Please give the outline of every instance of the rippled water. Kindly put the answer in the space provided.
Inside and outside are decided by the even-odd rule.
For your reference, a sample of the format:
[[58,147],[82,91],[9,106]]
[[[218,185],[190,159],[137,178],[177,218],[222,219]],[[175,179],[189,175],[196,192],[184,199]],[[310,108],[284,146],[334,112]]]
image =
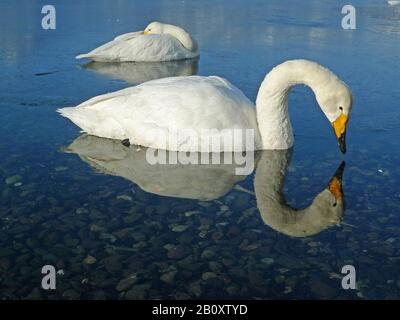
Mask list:
[[[57,30],[42,30],[40,26],[42,1],[1,1],[0,60],[0,113],[0,298],[175,298],[179,299],[198,298],[400,298],[400,232],[399,97],[400,7],[388,7],[385,1],[352,1],[357,10],[357,30],[341,30],[341,8],[336,1],[264,1],[235,1],[93,1],[84,4],[80,1],[52,1],[57,10]],[[351,87],[355,101],[348,134],[348,154],[340,154],[329,124],[319,110],[310,89],[299,87],[292,92],[289,103],[296,141],[293,153],[265,152],[259,155],[256,172],[248,177],[237,178],[224,168],[211,172],[198,167],[189,172],[184,168],[148,168],[140,157],[143,152],[108,141],[80,135],[79,129],[54,112],[59,107],[75,105],[93,96],[170,74],[220,75],[228,79],[254,101],[261,79],[275,65],[291,57],[312,59],[330,68]],[[115,65],[85,65],[73,57],[125,32],[142,29],[152,19],[183,25],[198,41],[201,47],[201,60],[194,63],[127,67]],[[343,180],[346,203],[345,211],[336,208],[337,225],[322,224],[315,230],[281,210],[286,202],[296,208],[307,208],[319,193],[325,189],[342,160],[346,161]],[[49,263],[58,270],[56,291],[41,290],[41,268]],[[357,273],[357,290],[343,290],[341,268],[353,264]],[[268,200],[271,185],[283,187],[284,196],[275,208]],[[294,232],[301,226],[304,238]],[[286,177],[283,166],[290,162]]]

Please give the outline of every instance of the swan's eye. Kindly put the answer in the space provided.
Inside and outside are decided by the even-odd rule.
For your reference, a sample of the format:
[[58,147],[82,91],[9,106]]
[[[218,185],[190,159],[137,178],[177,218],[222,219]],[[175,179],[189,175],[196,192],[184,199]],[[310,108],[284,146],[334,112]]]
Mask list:
[[341,106],[338,108],[342,111],[343,111],[343,107]]

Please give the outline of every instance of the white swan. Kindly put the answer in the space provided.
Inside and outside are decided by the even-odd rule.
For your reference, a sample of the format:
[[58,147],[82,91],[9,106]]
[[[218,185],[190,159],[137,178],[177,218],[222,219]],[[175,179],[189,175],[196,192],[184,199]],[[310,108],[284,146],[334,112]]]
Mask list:
[[[331,123],[339,143],[340,149],[345,153],[345,135],[347,122],[352,106],[352,95],[347,86],[329,70],[314,62],[303,60],[292,60],[281,64],[268,73],[260,87],[255,108],[253,103],[238,89],[224,79],[214,76],[206,77],[196,76],[167,78],[147,82],[137,86],[95,97],[75,107],[62,108],[58,111],[81,128],[83,132],[96,136],[122,140],[129,139],[130,143],[160,149],[183,151],[230,151],[284,149],[292,147],[294,140],[288,110],[288,97],[290,89],[297,84],[305,84],[312,89],[322,110]],[[250,131],[254,133],[254,146],[248,145],[246,140],[241,137],[225,143],[226,133],[233,130]]]
[[[194,199],[208,201],[220,198],[229,192],[237,183],[246,177],[235,175],[235,167],[240,166],[238,163],[224,164],[149,164],[146,157],[147,149],[138,149],[132,145],[129,149],[116,140],[106,139],[88,135],[83,135],[74,140],[64,151],[76,154],[84,161],[97,170],[103,173],[122,177],[131,181],[147,192],[164,196]],[[292,149],[287,150],[269,150],[256,153],[256,165],[254,183],[254,188],[258,207],[264,223],[274,229],[284,234],[295,237],[302,237],[314,235],[330,227],[337,225],[343,218],[345,210],[345,201],[342,186],[342,176],[344,168],[344,162],[339,168],[328,184],[327,188],[318,194],[309,206],[303,209],[292,208],[286,203],[283,192],[285,178],[292,154]],[[171,153],[167,152],[168,158]]]
[[170,61],[195,58],[199,56],[199,51],[197,43],[185,30],[179,27],[158,22],[153,22],[148,25],[144,31],[134,32],[124,34],[117,37],[113,40],[87,53],[76,56],[77,59],[85,58],[89,58],[95,61],[110,62],[149,62]]

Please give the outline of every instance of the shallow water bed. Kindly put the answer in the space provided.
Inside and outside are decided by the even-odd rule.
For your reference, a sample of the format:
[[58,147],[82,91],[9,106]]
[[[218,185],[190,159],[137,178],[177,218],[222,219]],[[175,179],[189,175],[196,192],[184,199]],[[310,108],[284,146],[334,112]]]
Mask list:
[[[55,1],[58,17],[57,30],[47,31],[40,29],[40,5],[18,7],[10,1],[0,5],[6,20],[0,35],[3,45],[0,51],[0,64],[2,69],[0,113],[0,298],[102,299],[281,298],[388,299],[400,297],[400,252],[399,233],[400,181],[399,115],[397,106],[400,96],[397,63],[400,46],[398,28],[399,8],[386,6],[382,1],[357,1],[358,26],[356,30],[340,29],[340,10],[335,1],[311,1],[306,4],[290,1],[284,6],[281,1],[256,1],[246,5],[239,1],[219,2],[211,13],[207,6],[208,2],[171,4],[168,0],[149,5],[134,1],[115,4],[100,0],[97,5]],[[116,67],[111,74],[83,67],[74,60],[75,55],[108,40],[118,34],[142,28],[152,19],[180,23],[197,38],[201,47],[201,60],[194,66],[155,68],[157,74],[181,71],[206,75],[215,74],[228,78],[254,101],[262,77],[273,66],[287,59],[304,58],[318,61],[336,72],[352,89],[355,101],[348,134],[348,154],[341,156],[329,124],[319,110],[311,92],[304,88],[294,88],[289,102],[296,142],[285,179],[283,192],[287,203],[296,208],[307,208],[319,193],[324,190],[338,166],[345,160],[343,186],[346,204],[341,221],[307,237],[293,237],[268,225],[268,214],[277,212],[262,210],[254,183],[257,173],[231,182],[232,186],[211,201],[163,196],[156,193],[157,175],[150,185],[139,185],[115,173],[107,172],[76,155],[64,151],[80,135],[79,129],[55,112],[58,107],[75,105],[93,96],[127,87],[153,75],[154,66],[145,74],[125,76]],[[41,267],[48,263],[58,270],[56,291],[41,290]],[[343,290],[341,269],[344,265],[354,265],[357,272],[357,290]],[[172,185],[176,190],[181,182],[178,175]],[[221,178],[217,184],[223,190],[225,180]],[[267,175],[262,181],[267,185],[272,182]]]

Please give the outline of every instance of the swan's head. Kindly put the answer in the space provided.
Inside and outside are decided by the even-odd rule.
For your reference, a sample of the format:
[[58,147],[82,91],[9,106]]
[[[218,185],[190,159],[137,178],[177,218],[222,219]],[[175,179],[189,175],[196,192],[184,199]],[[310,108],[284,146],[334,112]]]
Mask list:
[[159,34],[163,33],[163,24],[159,22],[151,22],[145,29],[143,33],[146,34]]
[[352,94],[348,87],[339,79],[335,75],[331,74],[328,81],[322,84],[319,91],[316,92],[316,98],[322,110],[331,123],[338,142],[339,147],[343,154],[346,152],[346,144],[345,142],[346,130],[349,118],[352,108]]

